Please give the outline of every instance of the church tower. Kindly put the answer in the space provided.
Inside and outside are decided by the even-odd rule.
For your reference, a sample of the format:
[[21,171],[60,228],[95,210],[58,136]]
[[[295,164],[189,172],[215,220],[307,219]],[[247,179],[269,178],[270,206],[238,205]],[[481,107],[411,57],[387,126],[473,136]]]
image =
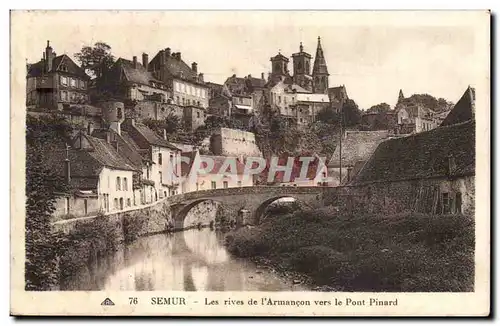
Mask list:
[[299,49],[299,52],[292,54],[293,62],[293,78],[295,83],[304,88],[311,91],[312,89],[312,78],[310,75],[310,69],[311,55],[303,50],[303,46],[301,41]]
[[278,81],[283,80],[288,76],[289,76],[288,68],[288,64],[289,60],[288,58],[284,56],[279,52],[276,56],[271,58],[270,60],[272,63],[272,67],[271,78],[272,80],[277,82]]
[[312,75],[313,79],[313,93],[322,93],[326,94],[328,90],[329,85],[328,80],[329,75],[326,62],[324,56],[323,51],[321,46],[320,37],[318,37],[318,42],[315,60],[314,59],[314,63]]

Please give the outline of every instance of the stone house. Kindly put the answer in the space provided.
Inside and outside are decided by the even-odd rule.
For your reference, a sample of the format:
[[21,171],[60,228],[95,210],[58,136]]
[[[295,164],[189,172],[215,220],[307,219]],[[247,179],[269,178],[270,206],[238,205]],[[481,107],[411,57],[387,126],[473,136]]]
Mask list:
[[54,213],[55,218],[68,215],[77,217],[94,215],[107,212],[117,212],[132,206],[134,196],[132,183],[134,174],[137,170],[126,157],[122,156],[111,143],[110,138],[102,139],[92,136],[81,130],[66,149],[62,147],[47,154],[47,167],[60,175],[64,175],[70,191],[58,197],[55,205],[56,209]]
[[33,64],[27,64],[26,89],[26,104],[28,110],[36,109],[61,110],[64,108],[68,108],[70,104],[83,104],[88,103],[89,99],[87,90],[90,78],[81,67],[80,67],[68,56],[64,54],[57,56],[50,45],[48,40],[47,45],[41,60]]
[[182,106],[193,106],[206,109],[209,103],[209,88],[204,81],[203,73],[198,73],[197,63],[193,62],[190,66],[185,63],[182,58],[181,52],[171,53],[171,48],[167,48],[158,52],[156,56],[152,59],[148,66],[148,71],[152,72],[154,76],[166,84],[172,92],[172,103]]
[[180,160],[181,150],[167,141],[165,132],[163,138],[158,136],[154,131],[141,123],[136,122],[134,119],[128,119],[123,126],[123,128],[136,145],[139,150],[143,151],[151,164],[146,172],[146,179],[152,181],[154,189],[154,201],[162,198],[181,193],[180,180],[180,175],[181,171]]
[[364,112],[361,117],[361,123],[363,130],[371,131],[382,130],[390,130],[397,131],[397,117],[396,112],[391,110],[387,112]]
[[439,127],[429,131],[389,140],[381,143],[374,153],[346,188],[350,193],[350,205],[361,207],[374,212],[378,211],[387,214],[408,211],[432,214],[451,214],[455,213],[474,214],[475,202],[475,120],[470,120],[461,123]]
[[360,168],[370,157],[381,143],[391,137],[391,133],[387,130],[375,131],[360,131],[346,130],[342,136],[342,142],[341,146],[338,144],[328,163],[328,174],[331,180],[330,182],[330,186],[337,186],[348,182],[358,173]]
[[435,112],[419,104],[414,104],[410,105],[405,105],[396,109],[398,129],[398,134],[406,134],[417,133],[425,131],[431,130],[439,126],[439,125],[435,117]]

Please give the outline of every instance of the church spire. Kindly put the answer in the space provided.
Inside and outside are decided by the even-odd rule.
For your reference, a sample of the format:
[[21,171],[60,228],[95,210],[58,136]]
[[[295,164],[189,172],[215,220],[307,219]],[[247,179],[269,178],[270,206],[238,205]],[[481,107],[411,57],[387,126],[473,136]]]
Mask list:
[[318,35],[318,41],[315,59],[314,62],[312,74],[313,78],[313,86],[314,84],[313,91],[316,93],[322,93],[326,94],[328,90],[328,77],[329,75],[326,62],[321,44],[321,40]]
[[402,101],[402,99],[403,101],[405,97],[404,96],[402,89],[400,89],[398,97],[398,103]]
[[318,41],[316,54],[314,62],[313,71],[313,75],[316,74],[322,74],[329,75],[326,62],[324,56],[323,50],[321,44],[321,40],[319,36],[318,37]]

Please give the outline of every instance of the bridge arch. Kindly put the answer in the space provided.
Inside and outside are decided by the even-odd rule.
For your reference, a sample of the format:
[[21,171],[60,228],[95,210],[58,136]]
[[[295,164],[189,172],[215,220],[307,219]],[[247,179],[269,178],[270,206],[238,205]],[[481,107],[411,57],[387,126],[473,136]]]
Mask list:
[[176,211],[174,217],[174,228],[177,229],[184,229],[186,217],[191,210],[192,209],[202,203],[207,202],[216,202],[220,204],[222,204],[221,202],[210,198],[202,198],[195,200],[188,203],[184,205],[180,205]]
[[275,196],[265,200],[257,207],[254,213],[254,220],[256,225],[261,224],[263,215],[268,207],[274,202],[280,199],[287,198],[292,198],[297,202],[302,202],[296,196],[288,194],[289,195],[283,195]]

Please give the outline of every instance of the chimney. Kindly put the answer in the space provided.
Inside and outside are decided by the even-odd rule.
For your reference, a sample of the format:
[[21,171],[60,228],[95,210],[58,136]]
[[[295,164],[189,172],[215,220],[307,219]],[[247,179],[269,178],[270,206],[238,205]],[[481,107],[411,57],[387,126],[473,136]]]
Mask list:
[[137,56],[133,56],[133,68],[136,69],[137,69]]
[[166,129],[163,129],[163,139],[166,140],[167,140],[167,133]]
[[193,62],[191,66],[193,72],[197,74],[197,63],[195,62]]
[[198,76],[198,81],[200,82],[204,82],[204,74],[202,73],[201,72]]
[[248,77],[248,79],[252,78],[251,74],[249,74]]
[[50,42],[51,41],[47,40],[47,46],[45,50],[46,66],[46,71],[49,72],[52,70],[52,66],[53,54],[52,48],[50,46]]
[[261,79],[264,80],[265,80],[265,75],[263,71],[261,74]]
[[146,70],[148,69],[149,59],[148,60],[148,55],[147,53],[143,53],[142,56],[142,64]]
[[177,52],[176,55],[176,59],[179,61],[181,61],[181,52]]
[[70,161],[67,157],[64,161],[64,166],[65,170],[64,171],[65,181],[67,185],[69,185],[71,180],[70,163]]
[[168,46],[165,50],[165,53],[166,57],[170,57],[171,55],[171,50]]

